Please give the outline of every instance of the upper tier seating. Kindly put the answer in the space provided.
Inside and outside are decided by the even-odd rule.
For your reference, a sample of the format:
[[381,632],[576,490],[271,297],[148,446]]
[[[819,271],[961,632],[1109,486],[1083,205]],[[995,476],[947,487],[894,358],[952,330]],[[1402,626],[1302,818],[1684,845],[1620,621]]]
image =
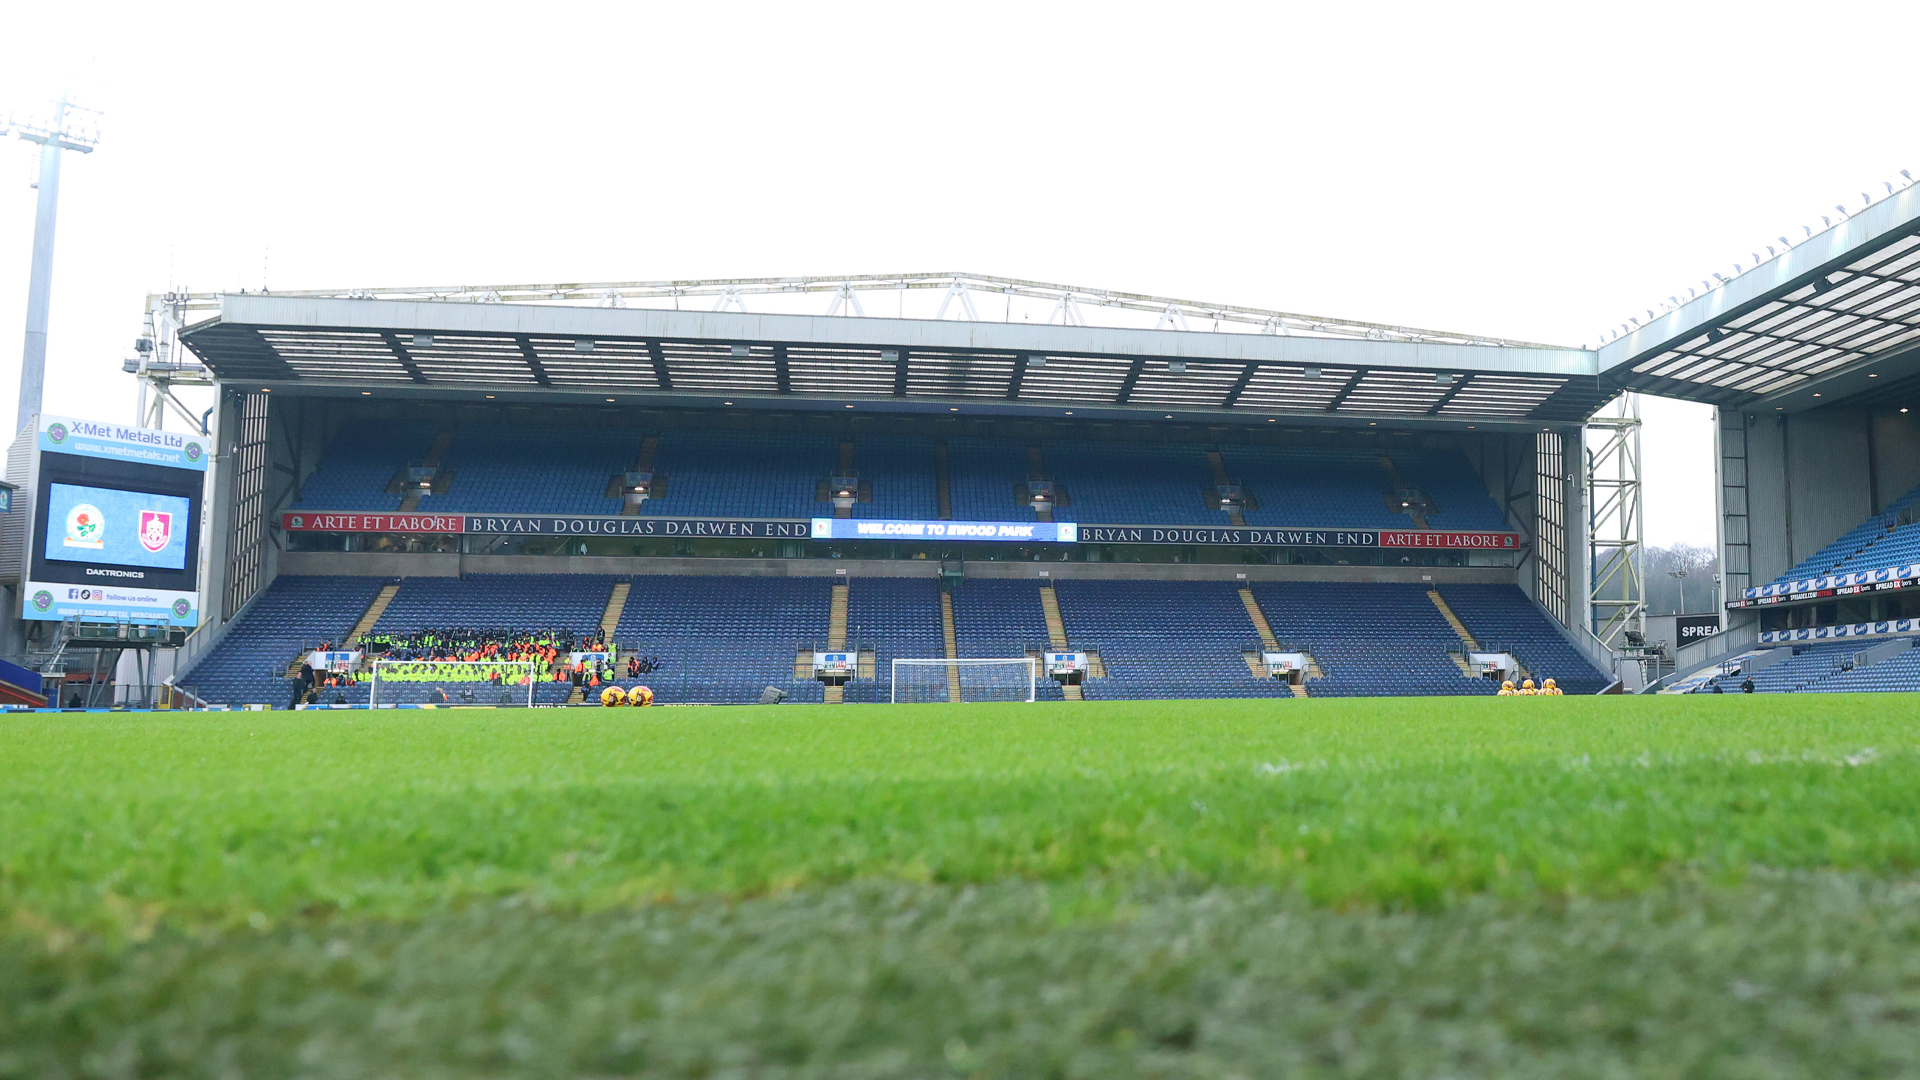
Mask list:
[[462,428],[455,433],[440,464],[454,475],[446,494],[422,496],[417,509],[423,513],[509,512],[599,515],[618,515],[623,501],[605,494],[611,476],[631,468],[638,454],[640,435],[629,431],[581,432],[573,429],[516,425],[503,428]]
[[1488,695],[1499,689],[1491,680],[1468,676],[1449,658],[1449,650],[1460,646],[1459,638],[1426,595],[1426,585],[1298,582],[1259,582],[1250,586],[1280,645],[1310,651],[1323,675],[1306,683],[1309,696]]
[[375,577],[282,576],[275,578],[213,649],[176,681],[212,703],[229,705],[268,704],[277,708],[286,706],[292,689],[285,679],[285,670],[302,648],[329,642],[340,644],[379,593],[384,581]]
[[1033,510],[1017,498],[1017,485],[1029,478],[1027,453],[1024,444],[1009,440],[954,438],[948,440],[948,466],[951,507],[954,520],[966,521],[1027,521],[1036,519]]
[[1249,491],[1260,506],[1243,514],[1249,525],[1272,527],[1336,527],[1386,529],[1411,527],[1411,521],[1405,514],[1388,509],[1383,496],[1392,486],[1377,451],[1327,448],[1223,447],[1222,456],[1226,471]]
[[1505,517],[1465,455],[1457,450],[1395,452],[1390,455],[1406,484],[1431,496],[1436,510],[1426,516],[1427,527],[1434,529],[1498,531],[1507,528]]
[[642,503],[642,513],[651,516],[805,518],[832,516],[831,504],[817,501],[818,485],[838,471],[838,441],[832,437],[802,434],[670,431],[661,436],[652,470],[666,477],[665,495]]
[[1104,664],[1105,678],[1088,680],[1082,687],[1087,697],[1106,699],[1164,699],[1292,696],[1285,684],[1252,675],[1243,653],[1259,643],[1257,633],[1234,586],[1230,583],[1097,580],[1070,580],[1054,585],[1068,638],[1076,649],[1098,649]]
[[[1195,446],[1103,442],[1051,441],[1044,442],[1044,463],[1052,478],[1066,488],[1069,505],[1055,509],[1056,521],[1154,525],[1229,524],[1227,514],[1208,504],[1206,492],[1214,486],[1214,477],[1203,450]],[[1007,486],[1024,476],[1024,471],[1008,479]]]
[[845,701],[890,701],[893,658],[939,658],[944,656],[939,583],[935,578],[897,578],[861,577],[849,582],[848,647],[875,649],[874,680],[852,680],[846,684]]
[[348,424],[334,439],[290,506],[295,510],[397,511],[402,496],[386,492],[390,483],[401,470],[425,457],[438,433],[432,425],[373,421]]
[[641,678],[662,702],[757,702],[768,684],[784,690],[792,701],[822,701],[822,685],[811,679],[794,678],[795,650],[803,644],[825,648],[830,618],[831,582],[823,578],[799,578],[635,575],[614,639],[662,659],[662,669]]
[[[421,513],[533,513],[618,515],[623,501],[606,494],[609,479],[635,466],[643,437],[631,429],[586,430],[515,426],[455,429],[439,464],[451,476],[443,494],[423,494],[417,506]],[[647,516],[785,518],[829,517],[834,508],[819,498],[820,485],[839,471],[840,439],[833,435],[669,430],[660,436],[651,467],[665,483],[640,509]],[[1157,525],[1225,525],[1230,517],[1209,501],[1216,477],[1201,445],[1053,440],[1042,443],[1044,472],[1065,490],[1067,504],[1054,509],[1059,521]],[[1227,476],[1241,483],[1260,504],[1244,514],[1249,525],[1391,529],[1411,527],[1412,519],[1385,501],[1394,484],[1375,449],[1224,447],[1220,451]],[[386,490],[401,469],[425,458],[438,432],[428,424],[362,423],[345,428],[300,491],[293,509],[394,511],[402,501]],[[870,488],[872,501],[853,504],[855,518],[929,520],[938,516],[934,439],[922,436],[864,435],[852,438],[854,471]],[[955,437],[947,441],[952,517],[964,521],[1032,521],[1033,509],[1019,494],[1030,472],[1027,444],[1019,441]],[[1426,492],[1437,505],[1427,524],[1436,529],[1499,529],[1504,519],[1464,455],[1456,451],[1395,451],[1392,457],[1405,482]],[[1920,532],[1915,531],[1914,554],[1920,558]]]
[[1437,588],[1455,614],[1482,645],[1506,645],[1537,680],[1552,677],[1566,694],[1596,694],[1614,681],[1613,677],[1599,670],[1516,585],[1444,585]]
[[[893,520],[932,520],[938,518],[938,508],[933,440],[926,436],[862,436],[855,438],[855,470],[862,481],[871,484],[872,502],[856,502],[851,510],[851,517]],[[809,516],[831,516],[832,504],[815,504],[816,508]]]

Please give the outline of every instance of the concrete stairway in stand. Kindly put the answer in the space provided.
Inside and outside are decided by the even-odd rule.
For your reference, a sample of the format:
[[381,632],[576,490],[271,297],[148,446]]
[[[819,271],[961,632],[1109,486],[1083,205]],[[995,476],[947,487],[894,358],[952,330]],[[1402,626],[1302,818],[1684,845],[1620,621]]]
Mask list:
[[[1249,588],[1241,587],[1238,592],[1249,617],[1260,638],[1264,650],[1270,652],[1279,651],[1279,645],[1256,598]],[[1251,673],[1260,678],[1268,678],[1263,657],[1247,654],[1246,659]],[[1300,683],[1290,684],[1289,689],[1293,696],[1302,698],[1310,696],[1303,677]],[[1308,677],[1319,675],[1317,666],[1309,659]]]
[[[1453,611],[1444,598],[1437,590],[1429,590],[1426,594],[1443,618],[1459,637],[1468,652],[1477,651],[1480,647],[1469,630]],[[1474,669],[1466,656],[1449,654],[1464,676],[1477,678],[1480,674]]]
[[[651,472],[654,458],[659,444],[659,437],[650,435],[643,438],[640,450],[634,466],[635,471],[644,472]],[[623,504],[620,512],[622,516],[639,516],[641,504],[637,503]]]
[[[941,594],[942,629],[945,659],[958,660],[957,637],[952,596],[951,592],[943,590]],[[949,703],[961,703],[963,699],[959,665],[950,663],[947,668]]]
[[[1211,467],[1216,485],[1223,486],[1231,482],[1225,470],[1223,459],[1219,451],[1207,451],[1207,458]],[[1239,507],[1235,506],[1228,509],[1230,523],[1236,526],[1245,526],[1244,511]]]
[[[833,651],[846,649],[850,589],[848,584],[841,583],[833,585],[830,606],[830,621],[828,635],[828,650]],[[823,688],[825,703],[844,703],[845,685],[828,685]]]
[[[454,435],[451,431],[442,431],[436,435],[422,464],[437,469]],[[398,510],[403,513],[416,511],[422,496],[421,490],[416,486],[410,486],[404,495]]]
[[348,635],[347,643],[356,643],[374,627],[401,587],[399,583],[389,583],[384,585]]
[[600,625],[602,643],[611,644],[616,629],[630,595],[631,583],[622,581],[614,584],[606,603]]
[[[1070,649],[1055,590],[1051,585],[1045,585],[1040,588],[1042,606],[1049,637],[1049,647],[1057,652]],[[1062,688],[1064,698],[1073,701],[1085,700],[1081,687],[1063,683]],[[1091,671],[1092,663],[1090,659],[1088,678],[1104,672],[1103,668],[1100,672]]]

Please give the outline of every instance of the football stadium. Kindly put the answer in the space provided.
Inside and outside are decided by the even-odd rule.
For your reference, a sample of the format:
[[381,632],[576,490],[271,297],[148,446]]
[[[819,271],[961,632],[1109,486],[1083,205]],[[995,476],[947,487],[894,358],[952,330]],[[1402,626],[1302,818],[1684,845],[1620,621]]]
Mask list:
[[[1916,434],[1916,194],[1904,175],[1877,199],[1713,287],[1624,324],[1597,348],[1572,348],[1012,279],[953,274],[154,296],[135,372],[157,429],[172,406],[187,435],[44,417],[9,455],[9,479],[39,511],[8,521],[25,645],[63,701],[239,707],[594,703],[602,686],[647,685],[661,704],[946,702],[1489,695],[1551,678],[1564,693],[1873,691],[1920,688],[1920,606],[1920,434]],[[1715,405],[1723,610],[1687,621],[1685,641],[1649,641],[1642,601],[1637,393]],[[113,472],[157,501],[122,528],[161,547],[98,555],[69,518],[109,495],[72,479]],[[187,440],[172,467],[77,455]],[[171,392],[180,382],[217,388],[217,412],[192,417]],[[133,579],[144,600],[102,604],[85,585]]]
[[[1920,190],[1903,178],[1579,348],[967,273],[153,295],[129,372],[141,385],[141,424],[32,413],[9,450],[0,564],[13,588],[0,669],[0,1076],[1881,1076],[1920,1070],[1914,1020],[1919,760],[1904,692],[1920,687]],[[1648,630],[1641,546],[1638,395],[1714,406],[1721,590],[1663,641]]]

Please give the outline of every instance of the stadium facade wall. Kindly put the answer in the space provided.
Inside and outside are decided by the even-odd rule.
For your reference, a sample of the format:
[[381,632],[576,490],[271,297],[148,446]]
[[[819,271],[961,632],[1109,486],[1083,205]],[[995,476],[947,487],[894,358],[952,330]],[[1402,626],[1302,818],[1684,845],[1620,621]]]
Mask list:
[[[860,577],[937,577],[942,567],[938,560],[869,560],[490,555],[403,553],[281,552],[278,556],[278,573],[303,576],[454,577],[472,574],[580,574],[818,577],[834,577],[839,569]],[[1296,581],[1513,584],[1516,580],[1513,567],[1425,567],[1130,563],[1065,563],[1018,561],[969,561],[963,565],[969,578],[1040,578],[1044,573],[1054,579],[1207,581],[1221,580]]]

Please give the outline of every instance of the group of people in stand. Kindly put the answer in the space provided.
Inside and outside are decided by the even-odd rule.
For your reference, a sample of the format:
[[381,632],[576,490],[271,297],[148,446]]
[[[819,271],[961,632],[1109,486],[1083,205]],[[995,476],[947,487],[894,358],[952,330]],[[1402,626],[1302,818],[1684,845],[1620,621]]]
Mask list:
[[1554,679],[1548,677],[1538,688],[1532,678],[1526,678],[1520,687],[1516,688],[1513,680],[1504,680],[1496,696],[1564,696],[1564,692],[1558,687]]
[[606,645],[598,632],[579,634],[566,630],[529,631],[499,629],[433,628],[407,634],[369,633],[360,640],[366,651],[387,660],[532,662],[538,671],[548,672],[569,667],[570,653],[605,651]]

